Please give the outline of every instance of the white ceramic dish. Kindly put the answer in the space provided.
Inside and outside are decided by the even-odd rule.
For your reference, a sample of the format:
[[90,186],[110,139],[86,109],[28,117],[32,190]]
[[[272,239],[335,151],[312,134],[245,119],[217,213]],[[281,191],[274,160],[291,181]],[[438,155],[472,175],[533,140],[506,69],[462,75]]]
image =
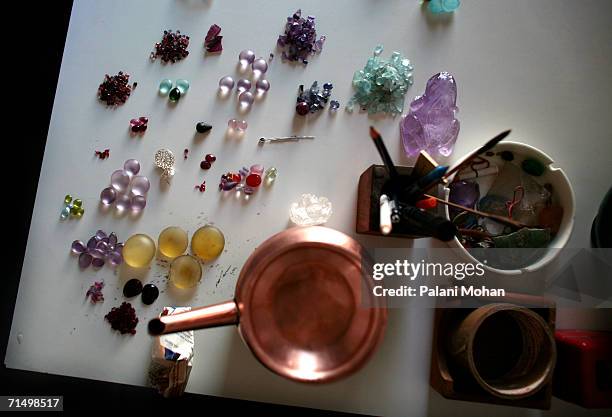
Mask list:
[[[575,199],[574,192],[568,178],[561,169],[553,166],[554,160],[543,152],[529,145],[517,142],[503,141],[492,150],[497,153],[503,151],[511,151],[515,157],[514,162],[520,164],[524,159],[535,158],[547,167],[544,173],[536,180],[541,184],[550,183],[554,188],[553,202],[563,208],[563,216],[559,230],[550,243],[548,248],[562,248],[566,246],[573,231],[575,212]],[[533,263],[521,269],[499,269],[491,267],[485,264],[485,268],[493,272],[506,275],[516,275],[540,269],[552,261],[560,251],[547,251],[545,255]],[[479,262],[463,246],[458,239],[454,238],[449,244],[456,249],[460,256],[474,263]],[[479,182],[480,186],[481,196],[485,196],[494,177],[492,176],[490,181]],[[500,165],[504,163],[499,156],[487,157],[492,163]],[[447,201],[450,193],[450,188],[444,187],[444,196]],[[450,220],[449,207],[445,205],[444,209],[446,217]],[[468,158],[469,154],[463,158]]]

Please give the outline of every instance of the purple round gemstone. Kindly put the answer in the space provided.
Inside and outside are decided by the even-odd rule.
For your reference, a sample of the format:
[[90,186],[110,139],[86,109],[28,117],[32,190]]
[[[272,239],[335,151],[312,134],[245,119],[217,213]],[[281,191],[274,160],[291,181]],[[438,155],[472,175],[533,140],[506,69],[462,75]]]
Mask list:
[[254,98],[253,94],[249,91],[244,91],[239,95],[238,100],[241,105],[248,107],[253,104],[254,100]]
[[136,212],[140,211],[144,209],[146,205],[146,198],[143,196],[139,195],[132,197],[131,204],[131,209]]
[[79,255],[78,263],[80,268],[86,268],[90,266],[93,258],[89,253],[85,252]]
[[232,77],[230,76],[226,76],[222,78],[221,78],[219,82],[219,88],[224,91],[228,91],[233,89],[235,83]]
[[71,246],[71,251],[75,254],[79,254],[84,253],[87,249],[84,243],[80,240],[74,240]]
[[270,88],[270,84],[268,80],[264,79],[261,79],[257,81],[255,87],[258,93],[260,93],[267,92]]
[[150,183],[147,177],[138,175],[132,179],[131,187],[131,191],[133,195],[139,196],[143,196],[147,193],[150,188]]
[[115,202],[115,205],[117,209],[121,211],[126,210],[130,208],[131,200],[127,194],[120,194],[117,198]]
[[100,195],[100,201],[105,205],[109,205],[113,203],[115,201],[116,197],[116,192],[113,187],[108,187],[103,190],[102,191]]
[[137,175],[140,170],[140,163],[135,159],[130,159],[124,162],[124,171],[130,176]]
[[247,64],[251,64],[255,59],[255,53],[251,50],[244,50],[240,52],[239,56],[239,60],[240,64],[246,66]]
[[117,170],[112,173],[111,178],[111,185],[116,191],[121,192],[125,192],[130,184],[130,175],[126,171],[122,170]]

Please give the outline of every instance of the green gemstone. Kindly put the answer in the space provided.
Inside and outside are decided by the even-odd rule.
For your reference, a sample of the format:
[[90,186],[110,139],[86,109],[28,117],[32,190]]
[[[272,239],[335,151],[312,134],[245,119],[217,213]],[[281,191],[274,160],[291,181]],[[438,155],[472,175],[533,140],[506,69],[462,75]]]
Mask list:
[[79,211],[79,207],[72,205],[70,208],[70,213],[73,215],[77,215],[78,211]]
[[168,79],[163,79],[165,80],[162,80],[159,86],[159,93],[162,95],[166,95],[169,93],[173,86],[173,84],[172,80]]
[[545,170],[545,166],[539,161],[535,159],[530,158],[524,160],[521,165],[522,169],[527,173],[534,176],[541,176]]
[[69,195],[66,195],[64,200],[64,204],[70,204],[72,200],[72,196],[68,194]]
[[84,209],[82,208],[78,208],[75,214],[76,217],[80,218],[82,217],[84,213]]
[[169,91],[169,97],[170,101],[175,102],[176,102],[180,99],[181,95],[181,90],[180,92],[179,88],[176,87]]
[[185,94],[188,90],[190,86],[190,82],[184,79],[180,79],[176,81],[176,88],[178,88],[181,94]]
[[75,206],[79,208],[82,207],[82,200],[80,199],[75,199],[73,203],[73,206]]

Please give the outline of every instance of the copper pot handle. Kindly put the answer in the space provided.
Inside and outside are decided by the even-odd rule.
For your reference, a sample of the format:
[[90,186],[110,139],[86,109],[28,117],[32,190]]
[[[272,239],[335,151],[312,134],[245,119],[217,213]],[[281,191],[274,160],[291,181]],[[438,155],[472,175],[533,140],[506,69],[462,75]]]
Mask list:
[[148,328],[149,333],[154,336],[170,333],[223,326],[237,324],[239,320],[239,313],[236,301],[232,300],[212,305],[198,308],[186,312],[170,315],[160,317],[149,321]]

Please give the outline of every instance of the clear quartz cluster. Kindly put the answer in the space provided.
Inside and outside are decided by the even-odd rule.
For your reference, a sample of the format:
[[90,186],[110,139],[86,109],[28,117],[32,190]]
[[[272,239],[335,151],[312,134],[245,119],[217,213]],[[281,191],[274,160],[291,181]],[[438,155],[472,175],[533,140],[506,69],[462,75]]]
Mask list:
[[318,197],[312,194],[302,194],[299,200],[291,204],[290,211],[290,220],[295,224],[299,226],[310,226],[323,224],[328,221],[332,214],[332,203],[325,197]]
[[355,72],[352,83],[355,93],[347,105],[347,110],[351,112],[356,104],[371,114],[379,113],[396,114],[401,114],[404,106],[404,98],[408,89],[413,83],[413,67],[408,59],[399,52],[393,52],[388,60],[379,57],[384,48],[380,45],[374,49],[373,57],[369,58],[364,68]]

